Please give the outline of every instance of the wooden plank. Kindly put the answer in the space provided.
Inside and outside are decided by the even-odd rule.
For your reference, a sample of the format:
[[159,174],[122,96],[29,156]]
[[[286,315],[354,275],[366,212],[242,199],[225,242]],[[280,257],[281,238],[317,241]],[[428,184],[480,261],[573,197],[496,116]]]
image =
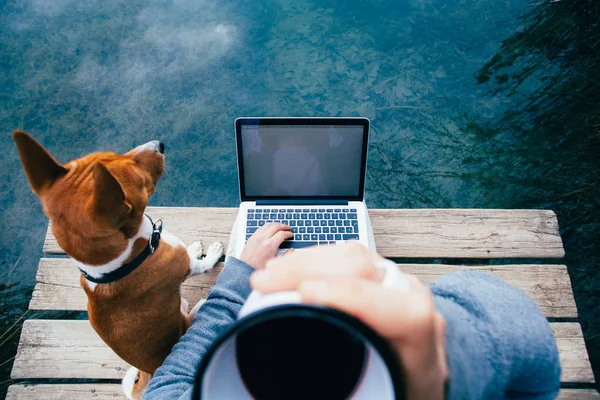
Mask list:
[[[9,387],[6,400],[36,400],[40,399],[51,400],[61,400],[66,399],[81,400],[94,399],[92,400],[121,399],[125,399],[122,390],[121,385],[117,384],[34,384],[22,385],[18,384]],[[562,389],[556,400],[600,400],[600,396],[597,391],[590,389]]]
[[[119,399],[125,399],[122,389],[121,384],[102,384],[17,384],[9,386],[6,400],[36,400],[40,399],[51,400],[64,400],[62,399],[82,400],[91,399],[96,400]],[[600,395],[595,389],[561,389],[557,400],[600,400]]]
[[[87,311],[87,297],[80,285],[80,275],[78,270],[69,258],[41,258],[39,265],[36,280],[36,285],[32,294],[29,309],[34,310],[64,310]],[[216,267],[204,274],[190,278],[183,285],[183,295],[191,305],[196,304],[199,300],[207,297],[210,289],[215,283],[224,263],[219,263]]]
[[122,389],[120,384],[98,384],[94,383],[92,384],[18,384],[9,386],[6,400],[26,400],[30,399],[59,400],[70,399],[77,400],[94,399],[92,400],[125,399]]
[[[488,272],[501,279],[521,289],[535,301],[547,317],[577,317],[577,310],[566,265],[515,265],[493,266],[459,266],[435,264],[402,264],[403,270],[417,276],[425,283],[429,283],[445,273],[461,270],[470,270]],[[86,310],[87,298],[79,283],[79,272],[69,259],[61,258],[40,259],[36,282],[29,308],[35,310]],[[183,286],[183,293],[190,304],[194,304],[202,298],[206,298],[210,289],[214,284],[222,267],[221,264],[212,270],[202,275],[194,277],[186,281]]]
[[[110,379],[121,379],[129,366],[113,353],[94,332],[88,321],[76,320],[27,320],[24,324],[11,376],[12,379],[53,378]],[[562,381],[592,383],[594,379],[579,323],[550,323],[557,340],[562,368]]]
[[596,390],[592,389],[562,389],[559,394],[556,400],[600,400],[600,394]]
[[556,399],[559,400],[600,400],[600,394],[593,389],[561,389],[560,393]]
[[579,382],[594,383],[594,376],[585,343],[583,339],[583,335],[581,327],[579,323],[552,323],[550,324],[556,338],[562,370],[561,382]]
[[[554,212],[547,210],[502,210],[480,209],[373,209],[369,211],[379,254],[392,258],[563,258],[564,252],[558,228],[558,222]],[[162,218],[167,229],[188,244],[201,239],[207,247],[212,241],[221,240],[226,246],[237,212],[237,208],[149,207],[147,211],[154,218]],[[44,252],[54,254],[63,254],[49,228],[45,239]]]

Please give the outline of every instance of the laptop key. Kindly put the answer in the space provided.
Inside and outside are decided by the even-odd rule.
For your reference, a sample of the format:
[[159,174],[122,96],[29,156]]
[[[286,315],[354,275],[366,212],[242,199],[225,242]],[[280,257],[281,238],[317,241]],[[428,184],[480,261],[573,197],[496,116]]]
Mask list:
[[350,226],[351,224],[350,220],[344,220],[343,223],[344,226]]
[[343,236],[343,240],[351,240],[355,239],[357,240],[359,239],[359,235],[357,234],[344,234]]
[[295,220],[291,220],[290,222],[289,220],[289,225],[293,227],[296,226],[296,222]]
[[289,225],[289,221],[287,220],[282,220],[282,224],[287,225]]
[[331,233],[337,233],[337,228],[335,227],[333,227],[330,229]]
[[330,241],[334,240],[334,235],[332,234],[327,234],[327,240]]
[[295,234],[294,239],[297,240],[302,240],[302,235],[300,234]]
[[331,214],[327,213],[324,214],[324,219],[331,219]]
[[300,214],[298,213],[294,213],[293,216],[294,219],[300,219]]
[[336,220],[335,223],[336,226],[342,226],[343,224],[341,220]]
[[335,221],[331,220],[328,220],[327,223],[327,225],[331,227],[331,226],[335,226]]
[[253,220],[247,220],[247,222],[246,226],[257,226],[257,221]]
[[355,219],[353,220],[357,219],[357,214],[355,213],[351,213],[347,214],[348,219]]
[[315,229],[315,233],[320,233],[322,232],[322,228],[320,227],[315,227],[317,228],[313,228]]
[[293,218],[292,214],[290,213],[286,213],[285,216],[285,218],[289,220]]
[[305,226],[312,226],[312,224],[310,220],[306,220],[305,222],[304,220]]
[[357,212],[357,209],[350,209],[350,212],[355,213]]
[[256,227],[247,227],[246,232],[247,234],[251,234],[255,232],[258,228]]
[[323,219],[323,214],[321,213],[317,213],[316,216],[317,219]]
[[307,214],[309,215],[309,219],[313,220],[314,218],[315,220],[315,215],[316,214],[312,213]]
[[248,214],[247,217],[248,220],[250,220],[254,219],[254,214]]
[[[342,240],[342,235],[338,234],[335,235],[335,240],[338,241]],[[346,236],[345,234],[344,236]]]
[[310,240],[310,235],[308,234],[303,234],[302,236],[303,240],[307,240],[306,241]]
[[285,209],[279,209],[279,213],[284,213],[288,210]]
[[306,228],[304,227],[300,227],[299,230],[300,233],[306,233]]
[[341,211],[341,209],[334,209],[335,214],[336,213],[340,213]]
[[316,234],[311,234],[311,236],[310,240],[313,241],[317,241],[318,239],[318,235]]
[[339,233],[345,233],[345,228],[343,227],[339,227],[338,230]]
[[294,209],[294,212],[296,213],[300,213],[303,211],[300,209]]
[[301,215],[301,219],[307,219],[307,213],[302,213]]
[[277,218],[281,220],[285,218],[285,214],[283,213],[279,213],[277,217]]
[[320,213],[324,213],[325,211],[325,209],[318,209],[319,214]]
[[340,219],[345,220],[347,215],[348,214],[342,213],[340,213],[339,216]]
[[356,220],[352,220],[351,222],[352,226],[355,226],[353,227],[358,228],[358,221]]
[[324,234],[319,234],[319,241],[325,241],[326,239],[326,235]]
[[306,227],[306,232],[309,233],[314,233],[314,228],[312,227],[308,227],[307,229]]
[[327,227],[323,227],[325,228],[321,228],[323,229],[323,233],[330,233],[330,229]]
[[275,220],[273,219],[277,219],[277,214],[271,213],[270,215],[270,219]]
[[284,241],[280,246],[280,248],[296,248],[294,249],[300,248],[304,248],[318,245],[318,242],[314,241]]
[[292,228],[292,233],[296,234],[297,233],[299,232],[299,228],[295,227]]
[[262,226],[266,223],[265,222],[264,220],[260,220],[259,222],[258,220],[258,226]]
[[339,219],[339,214],[335,213],[331,214],[332,219]]
[[323,220],[320,221],[320,226],[327,226],[327,221]]
[[329,213],[333,212],[333,209],[326,209],[326,212]]
[[311,211],[308,209],[303,209],[302,211],[303,213],[307,213]]
[[302,220],[298,220],[297,222],[297,226],[304,226],[304,221]]
[[246,236],[246,240],[249,240],[252,235],[251,234],[247,234]]

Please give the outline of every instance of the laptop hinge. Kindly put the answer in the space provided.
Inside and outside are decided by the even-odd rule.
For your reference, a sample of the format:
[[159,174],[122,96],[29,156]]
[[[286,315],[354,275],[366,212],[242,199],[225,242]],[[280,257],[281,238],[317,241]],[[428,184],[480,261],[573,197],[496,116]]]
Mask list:
[[348,200],[304,200],[294,199],[296,200],[257,200],[256,205],[301,205],[348,205]]

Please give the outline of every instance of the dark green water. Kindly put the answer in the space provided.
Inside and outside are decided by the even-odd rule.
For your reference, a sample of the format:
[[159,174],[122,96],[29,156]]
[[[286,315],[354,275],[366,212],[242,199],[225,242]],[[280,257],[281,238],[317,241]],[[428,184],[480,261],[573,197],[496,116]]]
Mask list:
[[[20,168],[10,134],[16,128],[27,130],[63,162],[97,150],[124,151],[154,138],[167,144],[167,170],[150,204],[170,206],[236,206],[238,198],[233,122],[237,116],[366,116],[373,122],[367,182],[368,207],[407,207],[543,208],[556,210],[587,343],[596,371],[600,371],[599,252],[596,239],[600,233],[599,142],[600,113],[597,86],[599,66],[594,45],[598,30],[596,1],[532,4],[528,1],[355,0],[344,2],[328,0],[217,1],[167,0],[128,1],[27,0],[0,2],[0,212],[0,335],[26,310],[40,256],[47,221]],[[19,333],[0,346],[0,388],[6,385]],[[531,31],[532,21],[548,22]]]

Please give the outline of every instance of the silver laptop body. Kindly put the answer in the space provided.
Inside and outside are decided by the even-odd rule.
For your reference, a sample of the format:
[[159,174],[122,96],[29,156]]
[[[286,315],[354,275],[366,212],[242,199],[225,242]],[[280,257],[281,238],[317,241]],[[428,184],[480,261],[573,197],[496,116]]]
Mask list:
[[232,237],[235,243],[235,250],[232,255],[239,257],[247,241],[258,228],[268,222],[280,222],[291,226],[295,237],[283,243],[281,247],[299,249],[313,246],[330,245],[356,239],[368,247],[374,247],[364,196],[369,128],[370,123],[367,118],[306,118],[240,117],[235,122],[238,173],[241,202]]

